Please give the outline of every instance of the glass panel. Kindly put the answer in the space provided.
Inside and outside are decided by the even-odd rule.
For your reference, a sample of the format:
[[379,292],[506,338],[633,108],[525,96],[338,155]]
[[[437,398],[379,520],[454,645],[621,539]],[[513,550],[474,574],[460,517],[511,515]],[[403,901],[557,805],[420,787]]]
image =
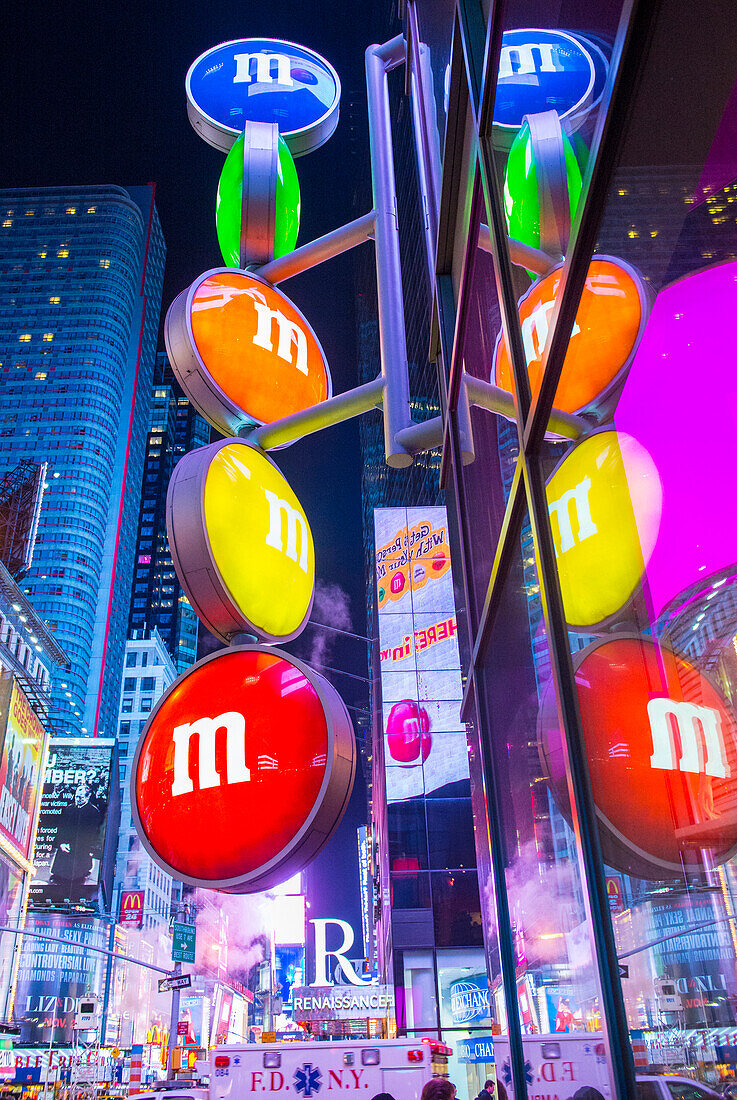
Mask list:
[[483,940],[477,876],[476,871],[456,870],[447,870],[440,872],[431,872],[431,882],[436,946],[447,947],[466,945],[482,946]]
[[[500,821],[499,839],[503,856],[514,952],[516,995],[526,1057],[534,1079],[564,1088],[569,1081],[606,1091],[610,1088],[601,1015],[598,978],[571,813],[561,737],[554,723],[544,721],[549,709],[557,713],[530,528],[525,521],[521,535],[510,534],[519,549],[502,588],[483,669],[477,671],[487,701],[483,729],[483,751],[489,754],[488,770],[496,782]],[[504,1032],[495,1041],[497,1069],[506,1084],[510,1074],[504,991],[495,955],[490,956],[491,1018]],[[494,894],[493,882],[480,882],[481,895]],[[472,726],[469,736],[476,754],[476,730]],[[487,935],[493,949],[496,937]]]
[[[566,0],[559,5],[513,0],[505,10],[505,21],[491,131],[491,147],[503,189],[503,204],[518,297],[524,352],[534,397],[541,382],[543,357],[562,269],[576,215],[584,201],[587,167],[611,61],[622,6],[619,0],[591,7]],[[500,334],[490,378],[498,387],[513,391],[514,385],[506,338]],[[576,391],[569,413],[586,404]]]
[[[468,576],[472,599],[471,622],[475,626],[485,599],[499,536],[519,454],[517,430],[513,421],[499,415],[499,401],[489,385],[490,373],[501,324],[501,315],[488,227],[483,224],[478,232],[478,245],[472,269],[462,361],[469,383],[468,390],[470,423],[475,459],[462,470],[466,502],[463,534],[467,545],[473,548]],[[508,416],[513,418],[514,410],[510,402]]]
[[403,952],[403,982],[405,1019],[400,1026],[405,1026],[410,1031],[437,1027],[437,1002],[435,986],[435,976],[433,954],[431,950],[408,950]]
[[[737,305],[737,148],[731,138],[737,100],[737,53],[711,23],[665,6],[605,208],[582,307],[557,395],[592,386],[585,403],[590,425],[576,446],[564,448],[548,479],[548,504],[564,608],[575,658],[576,685],[595,799],[629,1027],[640,1066],[668,1069],[709,1086],[720,1083],[737,1030],[737,719],[737,524],[732,503],[737,487],[734,367],[729,338]],[[707,50],[716,75],[707,95],[699,95],[687,59]],[[665,50],[671,71],[684,73],[667,96],[657,93]],[[669,1083],[671,1095],[691,1096],[696,1085]],[[551,777],[563,777],[563,764],[550,757]],[[553,711],[545,717],[546,729],[558,727]]]
[[434,156],[439,168],[444,144],[450,82],[450,55],[455,7],[453,0],[422,0],[417,13],[417,26],[419,34],[415,64],[415,72],[422,89],[430,156]]

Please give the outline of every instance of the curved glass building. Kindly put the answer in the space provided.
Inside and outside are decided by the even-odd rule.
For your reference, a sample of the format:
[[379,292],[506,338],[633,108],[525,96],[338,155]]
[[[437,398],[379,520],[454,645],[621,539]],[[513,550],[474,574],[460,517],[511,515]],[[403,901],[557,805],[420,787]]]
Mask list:
[[126,189],[114,186],[2,191],[0,199],[0,470],[28,457],[48,463],[47,486],[39,524],[36,554],[22,587],[69,657],[69,668],[55,686],[50,718],[57,734],[113,734],[116,727],[147,422],[159,321],[165,246],[154,202],[154,186]]

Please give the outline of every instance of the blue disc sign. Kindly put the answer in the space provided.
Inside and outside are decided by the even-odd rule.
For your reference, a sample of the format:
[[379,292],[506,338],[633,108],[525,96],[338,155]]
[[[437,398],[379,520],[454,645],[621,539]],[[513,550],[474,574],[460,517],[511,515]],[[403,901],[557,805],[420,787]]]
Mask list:
[[580,126],[593,100],[596,75],[594,60],[583,42],[567,32],[538,29],[517,29],[503,33],[493,119],[496,139],[503,145],[510,145],[526,115],[555,110],[565,130]]
[[340,98],[340,81],[332,66],[312,50],[285,41],[265,39],[241,39],[221,44],[205,52],[191,65],[186,78],[187,110],[191,124],[205,141],[223,151],[228,151],[249,121],[275,123],[294,157],[310,152],[325,143],[337,127]]

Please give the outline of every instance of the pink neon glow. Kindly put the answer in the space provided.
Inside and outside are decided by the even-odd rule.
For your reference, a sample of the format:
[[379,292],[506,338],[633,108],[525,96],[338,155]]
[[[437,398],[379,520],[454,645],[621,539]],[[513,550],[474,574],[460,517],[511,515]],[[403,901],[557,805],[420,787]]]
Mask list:
[[663,490],[663,510],[658,537],[646,572],[655,615],[686,588],[732,565],[737,559],[737,393],[737,372],[731,334],[737,314],[737,263],[731,261],[691,275],[660,292],[651,313],[616,412],[616,428],[635,437],[650,454],[659,472]]

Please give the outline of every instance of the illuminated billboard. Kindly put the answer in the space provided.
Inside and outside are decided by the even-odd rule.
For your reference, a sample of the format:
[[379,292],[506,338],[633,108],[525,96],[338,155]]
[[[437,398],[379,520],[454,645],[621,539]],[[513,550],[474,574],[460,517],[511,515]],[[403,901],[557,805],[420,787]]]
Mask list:
[[446,511],[443,507],[375,509],[376,588],[378,613],[387,800],[392,803],[427,793],[469,777],[465,727],[460,718],[462,690]]
[[64,738],[51,741],[44,783],[35,852],[36,876],[30,886],[31,904],[63,903],[78,904],[95,900],[100,882],[109,812],[111,777],[115,741],[111,739],[89,738]]
[[[292,656],[272,648],[248,645],[219,652],[202,659],[179,677],[157,703],[141,733],[131,772],[131,803],[137,832],[147,852],[167,873],[193,885],[239,893],[256,892],[282,883],[318,854],[339,824],[351,793],[355,771],[355,739],[347,709],[330,683]],[[208,823],[205,829],[192,829],[192,821]]]
[[45,730],[15,678],[11,677],[0,681],[0,719],[4,725],[4,735],[0,757],[0,834],[25,857],[29,859],[45,741]]
[[60,1045],[71,1044],[77,997],[87,995],[91,989],[102,988],[107,961],[104,955],[87,950],[89,946],[108,947],[109,926],[98,918],[56,914],[45,916],[34,913],[26,922],[25,929],[69,941],[63,944],[57,940],[40,940],[23,936],[17,980],[14,1014],[22,1029],[21,1036],[23,1043],[47,1042],[53,1026],[55,1042]]
[[[737,802],[737,729],[730,705],[717,685],[685,658],[643,636],[618,634],[593,643],[574,657],[576,687],[604,860],[616,870],[650,880],[703,868],[706,848],[713,866],[733,857],[737,844],[735,809]],[[552,689],[547,688],[539,718],[541,760],[562,814],[569,816],[566,776],[558,714]]]

